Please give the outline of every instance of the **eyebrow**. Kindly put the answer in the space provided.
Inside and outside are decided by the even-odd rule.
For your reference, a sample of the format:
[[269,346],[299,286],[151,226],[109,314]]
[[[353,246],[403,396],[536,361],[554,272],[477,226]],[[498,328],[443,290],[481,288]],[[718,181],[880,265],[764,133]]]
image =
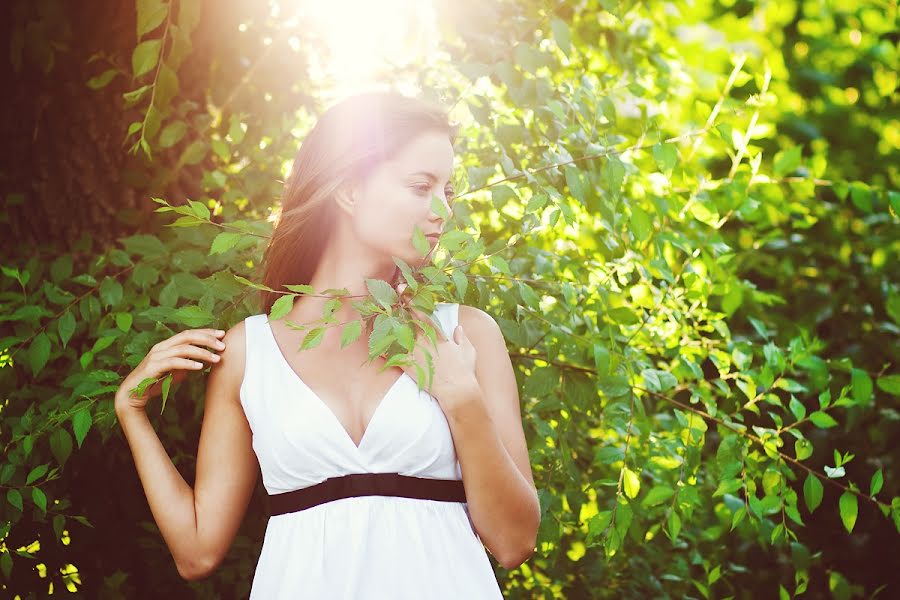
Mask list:
[[[428,178],[433,181],[437,181],[439,177],[433,173],[426,171],[418,171],[409,175],[411,176],[420,175],[424,175]],[[453,188],[453,185],[451,181],[447,181],[447,186]]]

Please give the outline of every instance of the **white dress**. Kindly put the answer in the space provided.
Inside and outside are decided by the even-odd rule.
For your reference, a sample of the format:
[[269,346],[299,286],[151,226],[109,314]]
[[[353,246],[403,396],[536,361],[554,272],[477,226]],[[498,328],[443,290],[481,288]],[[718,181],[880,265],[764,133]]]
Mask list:
[[[341,498],[296,512],[269,516],[249,600],[348,599],[360,600],[447,599],[499,599],[503,597],[485,549],[471,521],[466,503],[376,495]],[[265,313],[246,317],[246,366],[239,397],[253,433],[252,442],[267,493],[275,494],[312,486],[328,478],[355,473],[395,472],[416,477],[462,480],[462,476],[448,421],[437,401],[404,372],[383,397],[357,447],[336,416],[297,375],[278,346]],[[434,316],[449,337],[458,323],[458,304],[441,303],[435,306]]]

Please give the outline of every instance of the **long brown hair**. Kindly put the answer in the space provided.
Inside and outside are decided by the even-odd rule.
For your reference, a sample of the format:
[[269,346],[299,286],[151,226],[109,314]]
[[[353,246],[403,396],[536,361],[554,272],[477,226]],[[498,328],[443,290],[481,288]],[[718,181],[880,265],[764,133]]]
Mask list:
[[286,284],[309,284],[320,259],[326,242],[333,229],[336,215],[334,203],[330,201],[343,186],[363,179],[380,163],[389,159],[407,143],[424,131],[436,130],[447,133],[452,145],[456,138],[458,125],[449,121],[447,111],[435,102],[406,96],[394,91],[372,91],[345,98],[324,112],[302,143],[295,157],[284,191],[281,210],[263,257],[263,284],[276,292],[261,291],[262,310],[268,314]]

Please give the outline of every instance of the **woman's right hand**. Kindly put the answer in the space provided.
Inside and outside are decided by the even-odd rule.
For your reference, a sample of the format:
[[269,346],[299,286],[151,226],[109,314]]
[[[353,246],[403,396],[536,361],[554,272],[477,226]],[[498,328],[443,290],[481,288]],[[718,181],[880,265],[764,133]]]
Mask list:
[[[145,357],[121,383],[115,395],[115,410],[144,410],[149,400],[162,391],[162,375],[173,370],[173,384],[185,379],[188,372],[202,369],[205,365],[199,360],[205,360],[214,363],[220,361],[220,356],[201,346],[223,350],[226,346],[219,338],[224,335],[225,331],[212,329],[189,329],[180,332],[154,345]],[[146,389],[143,395],[132,394],[132,389],[139,385],[146,378],[161,379]]]

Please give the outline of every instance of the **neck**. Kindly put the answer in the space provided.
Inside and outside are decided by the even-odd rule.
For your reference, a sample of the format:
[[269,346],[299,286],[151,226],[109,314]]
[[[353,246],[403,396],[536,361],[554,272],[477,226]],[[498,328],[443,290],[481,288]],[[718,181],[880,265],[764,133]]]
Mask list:
[[[364,253],[360,252],[352,256],[339,257],[327,252],[322,257],[315,272],[310,281],[315,295],[299,297],[295,300],[293,308],[285,319],[303,324],[321,319],[324,305],[335,296],[323,292],[330,289],[338,290],[345,289],[349,294],[339,297],[342,305],[332,313],[339,323],[346,323],[360,318],[360,313],[352,307],[352,302],[360,300],[370,294],[365,279],[381,279],[393,285],[398,281],[399,269],[391,259],[385,261],[383,257],[370,252]],[[339,339],[342,327],[334,326],[326,330],[326,339]]]

